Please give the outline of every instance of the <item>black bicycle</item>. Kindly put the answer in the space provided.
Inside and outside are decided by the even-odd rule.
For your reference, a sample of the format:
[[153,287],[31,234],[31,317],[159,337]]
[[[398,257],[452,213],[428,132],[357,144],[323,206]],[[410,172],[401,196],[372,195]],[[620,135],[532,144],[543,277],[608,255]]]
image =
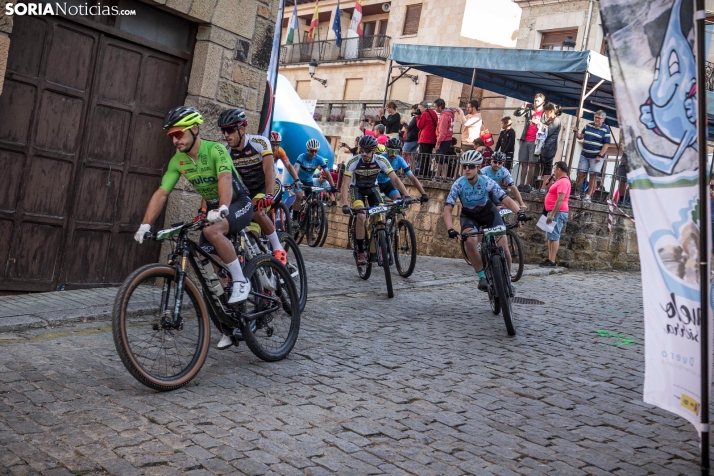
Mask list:
[[491,309],[496,315],[502,312],[508,334],[512,336],[516,334],[511,305],[511,299],[513,292],[505,254],[503,247],[499,246],[496,241],[498,237],[506,235],[506,226],[501,225],[491,228],[484,228],[480,231],[474,231],[460,234],[462,244],[469,237],[484,235],[484,241],[479,248],[488,287],[488,295]]
[[[510,271],[511,282],[517,282],[522,276],[525,263],[522,245],[519,237],[515,230],[518,226],[518,222],[506,222],[508,246],[508,250],[511,255],[511,273]],[[471,263],[466,252],[464,240],[460,244],[463,257],[467,264],[471,265]],[[499,211],[501,216],[505,218],[506,217],[514,214],[509,208],[501,208]]]
[[[115,345],[124,367],[141,383],[153,389],[163,391],[172,390],[185,386],[197,375],[205,361],[210,341],[209,317],[222,332],[238,329],[253,354],[266,361],[276,361],[285,358],[293,348],[299,332],[300,314],[297,290],[288,269],[270,255],[260,255],[244,263],[244,274],[251,284],[249,299],[231,306],[226,303],[231,287],[228,269],[188,237],[189,231],[200,230],[206,225],[205,219],[193,223],[177,224],[153,234],[147,232],[146,237],[160,241],[169,239],[175,242],[167,264],[150,264],[140,267],[128,276],[119,289],[113,307],[112,328]],[[198,279],[198,286],[187,274],[190,268]]]
[[[304,237],[306,237],[308,246],[313,247],[320,246],[323,241],[323,235],[326,239],[327,231],[327,224],[326,211],[325,203],[319,197],[320,190],[314,187],[309,195],[307,195],[300,206],[298,222],[293,224],[293,236],[297,244],[301,244]],[[301,190],[291,185],[284,185],[285,190],[297,191]]]

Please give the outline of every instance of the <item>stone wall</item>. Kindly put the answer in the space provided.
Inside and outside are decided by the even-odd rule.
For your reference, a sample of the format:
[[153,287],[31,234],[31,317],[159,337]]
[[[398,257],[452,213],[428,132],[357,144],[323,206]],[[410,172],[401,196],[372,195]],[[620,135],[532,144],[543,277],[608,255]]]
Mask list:
[[[558,260],[560,265],[576,269],[599,270],[639,270],[639,261],[637,243],[634,225],[631,221],[621,216],[615,216],[611,235],[607,233],[608,206],[571,200],[569,219],[562,234]],[[451,185],[422,181],[430,199],[428,203],[412,205],[407,213],[407,217],[415,227],[419,255],[461,258],[461,252],[458,244],[448,239],[442,216],[444,203]],[[525,194],[523,198],[528,207],[528,215],[535,218],[517,231],[523,245],[526,263],[537,264],[547,257],[545,233],[534,225],[543,208],[543,194]],[[341,213],[341,201],[338,206],[328,208],[329,233],[324,246],[347,248],[347,226],[349,217]],[[458,223],[460,208],[458,202],[453,211],[454,223]],[[412,196],[420,196],[415,188],[406,186]]]

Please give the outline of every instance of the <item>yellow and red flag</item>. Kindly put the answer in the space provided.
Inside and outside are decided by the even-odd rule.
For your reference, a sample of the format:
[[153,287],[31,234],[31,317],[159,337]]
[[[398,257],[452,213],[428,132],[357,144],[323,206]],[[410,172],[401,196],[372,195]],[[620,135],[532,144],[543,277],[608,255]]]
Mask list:
[[356,0],[349,30],[350,29],[356,32],[358,36],[362,37],[364,32],[363,28],[362,15],[362,0]]
[[313,42],[315,40],[315,36],[318,34],[319,14],[319,2],[316,0],[314,13],[309,27],[309,42]]

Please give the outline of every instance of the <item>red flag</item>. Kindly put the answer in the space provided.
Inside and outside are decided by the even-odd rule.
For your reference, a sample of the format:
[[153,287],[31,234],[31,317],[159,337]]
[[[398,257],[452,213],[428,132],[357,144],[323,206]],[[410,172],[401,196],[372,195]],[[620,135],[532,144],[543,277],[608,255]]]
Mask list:
[[350,25],[350,29],[356,32],[358,36],[362,37],[364,32],[363,30],[362,15],[362,0],[356,0],[356,1]]
[[319,22],[319,10],[318,6],[319,2],[316,0],[314,13],[309,27],[309,42],[313,42],[317,33],[318,26]]

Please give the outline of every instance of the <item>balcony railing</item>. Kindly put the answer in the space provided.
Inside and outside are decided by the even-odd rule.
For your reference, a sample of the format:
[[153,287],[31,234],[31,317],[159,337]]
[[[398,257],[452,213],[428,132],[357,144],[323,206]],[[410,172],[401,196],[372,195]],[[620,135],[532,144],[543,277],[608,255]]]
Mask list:
[[352,61],[371,59],[387,60],[390,53],[390,42],[391,38],[385,35],[375,35],[357,38],[342,39],[341,46],[335,46],[335,39],[314,42],[285,45],[280,48],[280,64],[286,64],[309,63],[313,58],[321,63],[325,62]]

